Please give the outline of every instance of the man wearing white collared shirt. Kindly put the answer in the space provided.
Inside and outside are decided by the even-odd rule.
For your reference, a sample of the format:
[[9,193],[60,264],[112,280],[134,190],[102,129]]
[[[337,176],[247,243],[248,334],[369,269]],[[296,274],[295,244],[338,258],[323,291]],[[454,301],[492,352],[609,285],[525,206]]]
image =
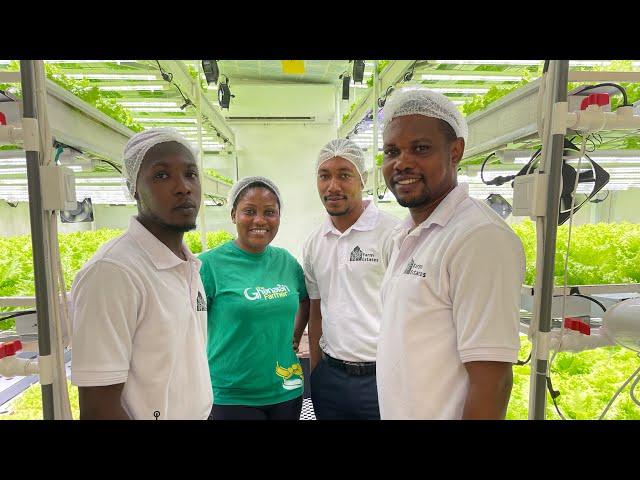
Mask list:
[[512,364],[517,361],[520,291],[526,264],[520,240],[499,216],[483,203],[469,197],[467,184],[457,185],[457,165],[463,155],[467,128],[463,117],[446,97],[428,90],[397,91],[386,104],[384,115],[384,161],[382,169],[386,183],[401,205],[409,208],[410,216],[396,228],[392,257],[381,288],[383,308],[381,332],[378,346],[377,375],[381,415],[383,419],[499,419],[505,416],[512,384]]
[[318,175],[317,184],[319,193],[328,214],[327,218],[305,241],[303,248],[305,278],[310,299],[309,337],[311,356],[311,395],[317,419],[379,419],[379,412],[375,376],[376,354],[381,312],[379,288],[387,266],[391,235],[394,226],[399,222],[397,218],[378,210],[372,201],[363,201],[362,192],[364,185],[364,152],[354,143],[345,139],[339,139],[328,143],[320,153],[317,168]]
[[183,233],[194,228],[200,201],[200,185],[195,155],[185,138],[171,129],[151,129],[133,136],[125,148],[124,163],[129,188],[138,205],[138,216],[131,219],[128,230],[121,236],[105,244],[77,274],[72,290],[73,324],[72,382],[79,387],[80,419],[206,419],[211,411],[212,393],[206,353],[207,325],[205,294],[199,274],[200,262],[183,242]]

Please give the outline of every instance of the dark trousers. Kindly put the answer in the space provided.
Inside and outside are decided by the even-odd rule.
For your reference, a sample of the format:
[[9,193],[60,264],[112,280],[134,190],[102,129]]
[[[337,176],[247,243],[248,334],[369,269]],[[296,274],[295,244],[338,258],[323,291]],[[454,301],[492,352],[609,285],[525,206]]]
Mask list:
[[376,379],[376,374],[374,373],[368,375],[358,376],[351,375],[338,367],[328,364],[325,359],[321,359],[312,372],[310,378],[311,396],[315,415],[318,420],[380,420]]
[[276,404],[261,406],[227,405],[213,405],[209,420],[299,420],[302,407],[302,396],[285,402]]

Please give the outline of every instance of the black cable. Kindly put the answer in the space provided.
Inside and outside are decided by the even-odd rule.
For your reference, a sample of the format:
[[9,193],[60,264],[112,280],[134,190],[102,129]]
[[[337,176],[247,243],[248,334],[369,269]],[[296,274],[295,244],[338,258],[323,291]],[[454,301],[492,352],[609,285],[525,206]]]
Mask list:
[[483,175],[483,171],[486,164],[488,160],[492,157],[496,155],[495,151],[485,158],[481,166],[480,173],[481,181],[487,185],[489,185],[484,179]]
[[104,159],[97,159],[100,161],[108,164],[121,174],[122,174],[122,171],[120,167],[116,164],[108,160]]
[[7,94],[5,90],[0,90],[0,95],[4,96],[7,100],[12,102],[15,101],[14,99]]
[[606,192],[606,196],[604,198],[600,199],[596,199],[590,200],[590,203],[594,203],[595,204],[603,202],[608,198],[610,190],[603,190]]
[[530,352],[526,360],[522,361],[523,360],[518,360],[516,363],[517,366],[520,366],[525,365],[530,361],[531,357],[531,352]]
[[[580,292],[571,291],[570,289],[570,293],[569,296],[575,296],[587,299],[594,303],[595,303],[605,312],[607,311],[606,307],[600,302],[594,298],[583,294],[578,293]],[[560,297],[563,295],[555,295],[555,297]]]
[[192,101],[185,96],[178,85],[173,81],[173,74],[170,72],[166,72],[162,67],[158,60],[155,60],[161,73],[163,79],[177,88],[182,98],[185,103],[180,107],[183,111],[188,105],[193,105]]
[[592,133],[592,137],[597,137],[600,145],[603,143],[603,139],[601,135],[598,133]]
[[532,155],[530,160],[529,161],[518,174],[522,174],[522,173],[526,168],[526,174],[530,174],[533,170],[535,163],[536,165],[535,160],[541,155],[542,147],[541,145]]
[[487,157],[486,157],[481,166],[480,173],[481,180],[484,184],[489,185],[499,186],[505,183],[514,179],[517,175],[498,176],[490,180],[486,181],[483,176],[483,171],[485,166],[487,162],[491,157],[495,155],[495,152],[494,152]]
[[224,200],[209,194],[205,194],[205,196],[209,198],[213,203],[214,201],[215,206],[223,206],[224,204]]
[[623,97],[623,102],[622,106],[631,106],[628,102],[627,93],[625,89],[621,86],[617,84],[608,82],[604,82],[606,83],[602,83],[595,85],[588,86],[584,87],[582,91],[585,91],[604,86],[610,86],[615,88],[619,90],[621,93]]
[[165,72],[161,66],[158,60],[156,60],[156,62],[161,73],[162,78],[169,83],[171,83],[173,79],[173,74],[169,72]]
[[4,313],[9,313],[9,315],[7,316],[0,317],[0,321],[4,321],[13,318],[17,317],[31,314],[36,313],[36,310],[23,310],[25,311],[11,312],[6,312],[0,313],[1,316]]
[[79,148],[68,145],[55,139],[54,139],[53,143],[53,147],[56,148],[67,148],[75,151],[79,153],[84,155],[86,153],[79,149]]
[[380,108],[384,107],[386,103],[387,99],[390,94],[394,89],[394,88],[393,84],[387,88],[385,92],[384,97],[379,98],[377,103]]
[[418,61],[416,60],[407,71],[403,76],[402,81],[404,82],[408,82],[412,80],[415,71],[416,65]]
[[193,105],[192,101],[183,94],[180,88],[177,84],[173,83],[172,83],[178,90],[183,99],[185,103],[180,107],[183,111],[187,106],[192,105]]
[[552,399],[554,406],[557,412],[561,419],[565,419],[564,415],[561,412],[556,402],[556,398],[560,395],[560,391],[555,391],[553,388],[550,376],[546,376],[546,382],[548,390]]

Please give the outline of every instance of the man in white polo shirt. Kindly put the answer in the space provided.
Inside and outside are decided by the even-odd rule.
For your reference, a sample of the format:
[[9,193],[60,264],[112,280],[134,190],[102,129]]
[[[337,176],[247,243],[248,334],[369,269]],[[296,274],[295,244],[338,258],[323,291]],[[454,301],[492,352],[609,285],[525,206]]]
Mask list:
[[364,152],[353,142],[346,139],[338,139],[330,142],[322,148],[316,164],[318,192],[328,214],[324,222],[308,237],[303,246],[304,270],[310,300],[309,339],[311,366],[310,386],[315,415],[319,419],[380,419],[375,374],[377,345],[381,312],[379,288],[387,266],[391,232],[400,219],[378,210],[372,201],[363,201],[362,193],[366,180]]
[[73,318],[72,382],[79,387],[80,419],[208,419],[212,404],[212,391],[206,352],[207,328],[206,300],[199,273],[200,263],[183,242],[183,233],[194,228],[201,199],[201,188],[195,155],[188,141],[174,129],[158,128],[141,132],[130,139],[124,149],[124,165],[128,189],[137,202],[138,216],[131,218],[128,230],[121,236],[105,244],[77,274],[72,290]]
[[397,227],[392,256],[381,289],[383,308],[382,323],[379,343],[377,376],[382,419],[504,419],[512,385],[512,364],[517,361],[520,292],[525,269],[525,258],[520,240],[500,217],[482,202],[469,197],[467,184],[457,184],[457,166],[463,155],[468,130],[464,119],[452,102],[442,95],[427,89],[395,91],[385,106],[383,123],[384,161],[382,168],[386,183],[401,205],[409,208],[410,215]]

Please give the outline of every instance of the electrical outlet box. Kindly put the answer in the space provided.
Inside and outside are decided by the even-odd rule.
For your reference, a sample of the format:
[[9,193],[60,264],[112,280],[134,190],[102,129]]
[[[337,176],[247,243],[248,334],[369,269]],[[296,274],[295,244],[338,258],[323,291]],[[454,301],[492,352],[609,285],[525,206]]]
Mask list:
[[60,166],[40,166],[41,186],[43,209],[50,211],[60,211],[75,210],[77,206],[74,171],[69,168]]
[[522,175],[518,176],[514,179],[513,212],[513,216],[528,216],[535,220],[535,218],[546,214],[546,196],[548,181],[548,174],[532,173],[534,174]]

